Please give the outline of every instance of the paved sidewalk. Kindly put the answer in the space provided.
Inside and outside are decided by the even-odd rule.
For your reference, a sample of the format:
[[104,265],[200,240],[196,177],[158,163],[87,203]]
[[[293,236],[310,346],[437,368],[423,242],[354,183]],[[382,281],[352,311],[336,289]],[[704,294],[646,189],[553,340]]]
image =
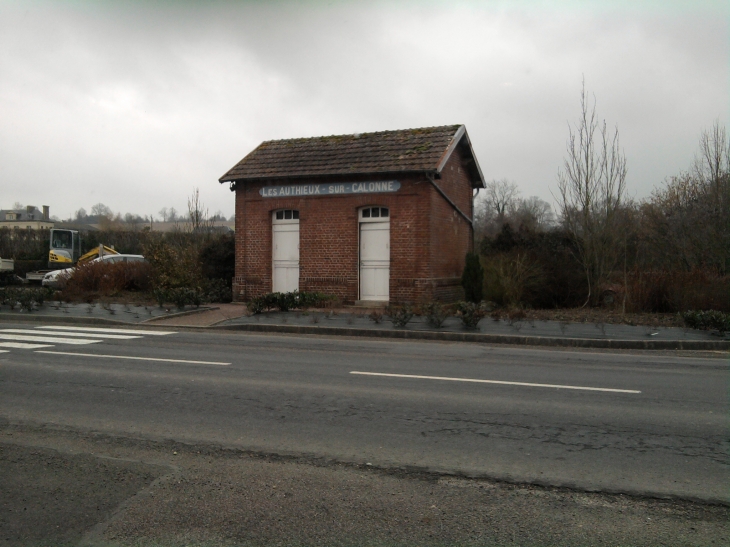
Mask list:
[[210,309],[202,310],[197,313],[190,313],[186,315],[181,315],[151,320],[148,322],[156,325],[175,326],[202,327],[208,327],[232,320],[238,319],[247,314],[247,307],[243,304],[223,304],[219,303],[210,305]]
[[249,316],[245,304],[214,304],[181,310],[171,307],[118,304],[70,304],[50,302],[32,312],[11,310],[6,306],[0,307],[0,322],[24,321],[81,324],[136,325],[154,327],[217,328],[231,330],[308,334],[358,336],[517,344],[543,346],[584,347],[628,349],[677,349],[730,351],[730,333],[721,336],[716,333],[685,328],[640,326],[602,323],[524,320],[496,320],[485,316],[475,330],[466,330],[457,317],[450,317],[437,329],[428,325],[425,317],[415,317],[404,327],[395,327],[385,314],[378,324],[369,317],[370,310],[355,308],[278,312],[267,312]]
[[495,320],[490,317],[482,318],[476,330],[466,330],[458,317],[449,317],[439,329],[429,326],[425,317],[416,316],[404,327],[395,327],[386,315],[378,324],[366,313],[349,308],[344,310],[325,310],[274,312],[267,312],[250,316],[244,315],[216,324],[220,327],[232,328],[259,325],[255,330],[262,330],[265,326],[290,327],[308,327],[354,329],[372,331],[396,331],[414,333],[438,332],[443,333],[463,333],[506,336],[579,339],[588,340],[715,341],[730,341],[730,333],[720,336],[709,332],[686,328],[666,327],[636,326],[622,324],[580,323],[553,321],[521,320]]

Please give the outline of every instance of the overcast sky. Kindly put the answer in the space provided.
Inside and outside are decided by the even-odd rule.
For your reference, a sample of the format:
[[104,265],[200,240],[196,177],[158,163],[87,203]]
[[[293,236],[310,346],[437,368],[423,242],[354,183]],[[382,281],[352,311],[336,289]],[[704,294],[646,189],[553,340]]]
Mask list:
[[101,201],[116,212],[156,216],[163,206],[183,211],[194,186],[211,213],[234,214],[234,195],[216,180],[263,140],[465,123],[486,179],[513,179],[525,196],[535,195],[552,202],[557,170],[563,162],[569,122],[577,120],[582,77],[597,100],[597,114],[619,130],[629,167],[628,186],[633,197],[645,197],[666,178],[690,166],[700,133],[717,119],[728,127],[730,68],[730,4],[726,1],[592,1],[248,2],[41,2],[0,0],[0,209],[19,203],[51,206],[51,214],[66,218]]

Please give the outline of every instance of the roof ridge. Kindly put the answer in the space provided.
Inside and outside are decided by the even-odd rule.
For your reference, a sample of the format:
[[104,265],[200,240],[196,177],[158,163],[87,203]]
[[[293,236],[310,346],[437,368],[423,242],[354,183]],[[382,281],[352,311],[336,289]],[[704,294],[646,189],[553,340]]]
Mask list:
[[432,132],[435,130],[456,130],[464,124],[449,124],[451,125],[432,126],[404,129],[388,130],[365,132],[358,132],[338,134],[324,135],[308,137],[295,137],[284,139],[273,139],[262,141],[259,146],[268,143],[280,143],[292,141],[312,141],[320,139],[354,138],[358,138],[374,136],[381,136],[389,134],[403,133],[424,132],[428,131]]

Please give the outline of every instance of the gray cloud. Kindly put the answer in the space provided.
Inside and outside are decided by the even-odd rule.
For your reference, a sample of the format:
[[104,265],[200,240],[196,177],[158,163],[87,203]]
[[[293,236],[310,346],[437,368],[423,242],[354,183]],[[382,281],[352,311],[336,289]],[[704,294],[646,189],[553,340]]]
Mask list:
[[728,8],[722,3],[647,3],[608,9],[603,3],[321,3],[63,3],[0,3],[0,207],[16,202],[51,205],[61,217],[101,201],[120,212],[155,213],[164,205],[184,209],[186,197],[196,185],[211,211],[233,212],[233,196],[215,180],[262,140],[458,123],[466,123],[486,177],[516,180],[524,194],[548,198],[564,154],[568,122],[576,118],[582,76],[597,99],[599,115],[619,128],[629,164],[629,188],[634,195],[645,196],[666,177],[690,165],[699,132],[716,118],[728,122]]

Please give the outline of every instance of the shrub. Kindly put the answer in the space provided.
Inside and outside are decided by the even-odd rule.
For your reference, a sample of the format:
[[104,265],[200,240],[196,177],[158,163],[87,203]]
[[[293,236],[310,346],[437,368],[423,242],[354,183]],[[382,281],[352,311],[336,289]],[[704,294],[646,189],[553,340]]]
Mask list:
[[72,300],[83,297],[89,293],[96,293],[106,296],[112,296],[122,291],[148,291],[151,286],[151,270],[150,265],[144,262],[124,262],[110,263],[102,261],[79,264],[70,274],[66,280],[59,279],[59,284],[62,288],[63,297]]
[[193,305],[197,307],[202,303],[202,295],[200,290],[194,288],[184,287],[176,287],[178,288],[168,289],[167,294],[167,298],[175,304],[178,309],[184,309],[186,305]]
[[49,289],[43,288],[36,288],[18,287],[15,286],[11,287],[4,287],[0,288],[0,305],[8,305],[12,311],[17,307],[31,312],[34,305],[43,306],[44,302],[52,293]]
[[288,311],[291,309],[304,309],[310,307],[319,307],[335,299],[334,297],[318,292],[294,291],[292,292],[282,293],[278,292],[274,293],[269,293],[252,298],[248,304],[248,310],[255,314],[261,313],[266,310],[278,309],[281,311]]
[[395,327],[405,327],[414,315],[412,309],[407,305],[405,306],[388,306],[386,310],[386,314]]
[[428,325],[434,328],[440,328],[449,315],[448,311],[444,306],[437,302],[429,302],[423,306],[422,310],[427,320]]
[[463,272],[461,282],[465,295],[465,299],[470,302],[481,302],[483,295],[484,271],[479,260],[479,256],[475,253],[469,252],[466,256],[466,263]]
[[215,302],[228,303],[232,301],[232,291],[227,282],[223,279],[210,279],[204,282],[205,301],[210,302]]
[[235,272],[235,238],[233,234],[224,234],[213,237],[200,248],[199,258],[202,269],[202,275],[208,279],[223,279],[229,287]]
[[701,330],[716,330],[723,334],[730,331],[730,313],[725,313],[713,310],[703,311],[692,311],[681,312],[681,316],[689,327]]
[[281,293],[280,292],[274,293],[276,296],[276,306],[280,311],[284,312],[288,311],[293,308],[297,305],[297,296],[298,294],[296,290],[295,292],[291,292]]
[[201,269],[195,249],[184,245],[176,246],[166,241],[155,239],[147,242],[144,248],[144,254],[151,267],[152,280],[155,287],[169,288],[190,287],[200,287],[202,278]]
[[463,302],[459,302],[457,305],[457,313],[466,329],[472,330],[476,329],[480,320],[488,314],[489,310],[487,306],[483,303]]
[[525,252],[513,251],[508,253],[501,253],[487,259],[486,281],[490,298],[506,306],[515,306],[519,304],[531,302],[533,293],[538,291],[543,283],[542,267]]
[[374,322],[374,323],[379,324],[382,322],[383,318],[383,313],[378,310],[374,310],[369,314],[368,318]]
[[250,300],[247,306],[248,311],[254,314],[259,314],[263,312],[265,308],[264,303],[262,297],[257,297]]

